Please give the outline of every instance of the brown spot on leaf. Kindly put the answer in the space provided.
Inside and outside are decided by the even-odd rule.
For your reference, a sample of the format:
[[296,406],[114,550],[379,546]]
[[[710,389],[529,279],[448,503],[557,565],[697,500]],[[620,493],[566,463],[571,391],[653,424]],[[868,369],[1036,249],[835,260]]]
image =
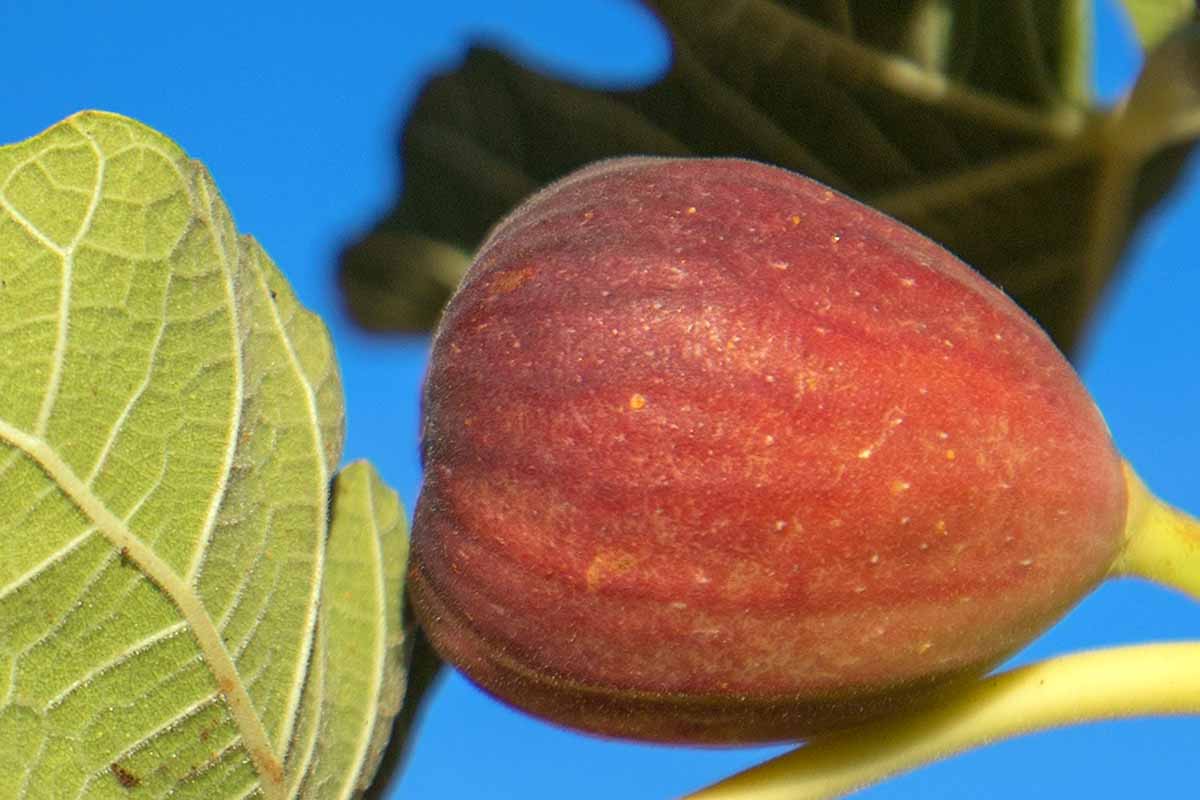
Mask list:
[[110,765],[110,770],[120,785],[127,789],[134,789],[141,785],[141,779],[135,774],[115,762]]

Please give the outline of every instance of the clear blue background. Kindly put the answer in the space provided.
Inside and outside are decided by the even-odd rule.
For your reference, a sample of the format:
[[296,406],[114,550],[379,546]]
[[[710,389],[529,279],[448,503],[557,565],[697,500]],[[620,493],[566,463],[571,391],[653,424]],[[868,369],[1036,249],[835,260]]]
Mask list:
[[[622,1],[499,2],[495,0],[326,4],[264,2],[218,4],[149,2],[95,3],[0,1],[0,143],[24,139],[83,107],[107,109],[133,116],[169,135],[210,168],[241,229],[258,237],[295,285],[302,300],[328,320],[343,364],[348,402],[347,458],[372,459],[411,507],[418,488],[416,400],[427,342],[422,338],[371,339],[354,330],[341,310],[332,278],[337,250],[387,208],[399,177],[393,153],[395,128],[424,75],[459,58],[468,40],[481,37],[510,48],[545,68],[609,86],[650,78],[666,61],[666,43],[646,15]],[[1188,181],[1137,239],[1126,275],[1112,288],[1092,332],[1081,370],[1125,453],[1159,494],[1184,507],[1200,511],[1200,474],[1193,462],[1200,449],[1200,326],[1196,236],[1200,223],[1200,169],[1192,168]],[[775,750],[696,751],[605,742],[557,730],[497,705],[452,674],[436,693],[395,796],[409,798],[653,798],[679,795],[754,763]],[[1045,734],[977,751],[873,788],[860,796],[872,798],[1195,797],[1200,720],[1184,719],[1111,723]],[[1200,636],[1200,608],[1167,591],[1129,580],[1105,586],[1017,660],[1110,643]],[[1096,18],[1099,32],[1096,84],[1101,97],[1117,98],[1138,68],[1138,50],[1105,3]]]

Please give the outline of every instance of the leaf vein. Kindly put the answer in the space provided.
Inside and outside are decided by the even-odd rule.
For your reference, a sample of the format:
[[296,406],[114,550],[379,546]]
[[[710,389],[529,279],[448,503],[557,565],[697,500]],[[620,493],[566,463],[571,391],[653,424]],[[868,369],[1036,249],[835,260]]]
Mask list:
[[90,490],[52,448],[41,439],[26,433],[0,419],[0,437],[28,453],[81,511],[93,521],[101,532],[167,594],[184,616],[240,730],[261,777],[264,795],[271,800],[282,796],[282,772],[280,762],[234,664],[207,612],[191,585],[182,579]]
[[17,800],[23,800],[27,797],[29,792],[31,779],[45,754],[45,750],[48,742],[48,737],[44,737],[40,743],[37,751],[27,762],[27,768],[19,791]]
[[81,544],[96,531],[95,527],[89,527],[76,537],[51,554],[5,586],[0,587],[0,602],[26,585],[31,584],[33,580],[77,550]]
[[367,516],[372,528],[370,538],[371,546],[370,559],[373,573],[375,600],[378,610],[374,615],[376,631],[373,658],[375,668],[370,678],[370,701],[367,714],[359,732],[359,739],[355,746],[354,769],[347,774],[345,783],[337,795],[347,800],[352,797],[363,775],[367,756],[377,723],[384,677],[387,667],[388,646],[386,580],[379,522],[376,506],[375,486],[368,480],[366,486],[368,512]]
[[180,621],[145,637],[137,642],[128,645],[126,649],[108,661],[98,665],[70,684],[62,691],[47,702],[46,707],[47,711],[58,706],[77,690],[84,687],[102,675],[124,664],[145,652],[157,644],[171,638],[186,627],[186,621]]
[[44,436],[60,389],[65,363],[65,356],[70,331],[71,309],[75,253],[80,242],[89,230],[100,199],[106,173],[106,159],[96,143],[86,134],[82,133],[97,158],[96,173],[92,192],[82,221],[71,242],[61,251],[62,261],[58,324],[49,379],[35,425],[35,433],[39,436]]
[[[794,32],[805,48],[820,55],[834,77],[852,83],[872,82],[881,87],[922,102],[937,103],[950,110],[1001,128],[1032,135],[1059,139],[1073,137],[1086,122],[1085,115],[1073,108],[1064,106],[1050,111],[1030,108],[924,68],[910,59],[882,52],[767,0],[743,0],[740,4],[730,5],[733,15],[755,12],[774,25]],[[672,18],[681,23],[681,12],[675,12]]]
[[85,782],[77,798],[86,796],[87,790],[97,779],[101,779],[109,773],[109,765],[114,762],[118,762],[128,758],[145,748],[155,739],[174,729],[191,717],[220,700],[221,696],[220,692],[216,692],[200,699],[143,736],[121,751],[105,759],[105,763],[94,771]]
[[[324,577],[324,564],[328,522],[327,508],[323,506],[319,514],[314,538],[313,569],[310,585],[307,615],[304,625],[303,642],[294,667],[294,674],[285,711],[281,719],[282,729],[276,734],[282,750],[289,743],[296,723],[308,665],[310,661],[320,602],[320,592]],[[254,271],[261,293],[269,300],[265,304],[270,311],[270,318],[288,358],[289,365],[303,389],[302,395],[312,435],[318,473],[314,496],[328,498],[330,478],[327,465],[321,423],[314,389],[305,372],[285,326],[280,318],[278,305],[271,299],[271,289],[267,283],[263,268],[256,263]]]
[[[223,277],[223,287],[230,320],[230,352],[236,355],[230,360],[233,371],[233,395],[230,399],[230,411],[221,470],[186,576],[189,585],[193,586],[214,532],[228,488],[238,441],[245,399],[245,379],[240,326],[241,322],[234,271],[240,262],[237,242],[227,242],[220,215],[214,213],[215,204],[213,194],[215,190],[207,180],[201,180],[198,187],[213,225],[214,235],[219,241],[215,243]],[[231,247],[235,263],[230,262]]]
[[164,288],[162,308],[162,320],[148,356],[145,374],[141,382],[135,389],[111,427],[94,465],[86,481],[86,485],[91,487],[105,465],[113,447],[131,413],[150,386],[155,369],[155,361],[167,328],[168,308],[168,299],[170,295],[170,278]]

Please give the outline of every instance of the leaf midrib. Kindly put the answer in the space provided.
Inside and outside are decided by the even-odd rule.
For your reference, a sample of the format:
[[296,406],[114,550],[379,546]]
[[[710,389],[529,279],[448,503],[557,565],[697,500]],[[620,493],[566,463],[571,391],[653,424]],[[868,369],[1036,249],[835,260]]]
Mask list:
[[45,440],[13,426],[6,420],[0,418],[0,437],[25,454],[39,466],[63,493],[128,560],[135,565],[176,605],[191,631],[216,681],[245,747],[260,777],[261,788],[266,800],[281,800],[284,796],[283,767],[268,738],[266,731],[217,628],[194,589],[145,543],[95,495]]

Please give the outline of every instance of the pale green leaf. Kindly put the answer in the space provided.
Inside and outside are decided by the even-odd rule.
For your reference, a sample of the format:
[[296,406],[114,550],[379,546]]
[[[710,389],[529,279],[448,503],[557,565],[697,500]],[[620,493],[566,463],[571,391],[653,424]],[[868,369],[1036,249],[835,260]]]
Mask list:
[[1195,17],[1197,13],[1196,0],[1122,0],[1122,4],[1133,26],[1139,41],[1145,48],[1149,49],[1155,46],[1174,30]]
[[[329,485],[342,450],[343,400],[336,362],[325,326],[299,305],[280,272],[252,239],[240,237],[207,172],[166,138],[124,117],[88,111],[27,141],[0,149],[0,798],[128,797],[263,798],[343,796],[373,770],[374,738],[397,706],[403,538],[396,501],[365,466],[354,469],[331,518]],[[354,668],[365,689],[345,695],[346,652],[371,653]],[[338,539],[375,543],[349,561]],[[323,743],[365,742],[348,752],[328,750]],[[331,600],[348,580],[359,589]],[[364,511],[362,496],[381,510]]]
[[397,495],[383,484],[375,471],[365,462],[355,462],[342,471],[334,485],[333,505],[335,514],[330,535],[323,601],[323,648],[331,655],[325,677],[324,719],[338,721],[322,732],[317,742],[317,768],[310,778],[314,796],[343,797],[366,789],[382,755],[393,716],[398,712],[404,692],[401,656],[405,643],[401,624],[403,587],[408,548],[406,524]]

